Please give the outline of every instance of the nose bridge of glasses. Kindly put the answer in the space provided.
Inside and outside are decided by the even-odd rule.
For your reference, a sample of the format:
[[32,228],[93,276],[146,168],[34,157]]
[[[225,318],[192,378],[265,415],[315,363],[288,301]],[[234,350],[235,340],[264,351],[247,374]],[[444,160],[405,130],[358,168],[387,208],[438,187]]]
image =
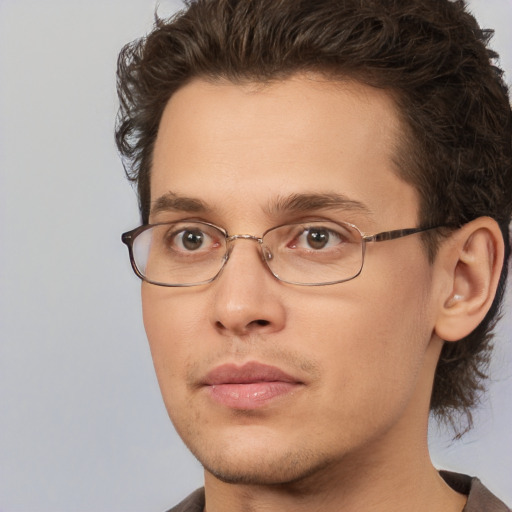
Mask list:
[[244,234],[239,234],[235,235],[231,235],[226,237],[227,242],[232,242],[238,239],[251,240],[257,241],[261,245],[263,241],[262,238],[258,237],[254,235]]
[[[229,245],[236,240],[240,239],[258,242],[258,246],[260,251],[261,258],[264,262],[268,263],[272,256],[269,250],[265,246],[263,242],[263,238],[248,234],[238,234],[236,235],[231,235],[226,237],[226,241]],[[233,246],[227,248],[226,255],[228,259]]]

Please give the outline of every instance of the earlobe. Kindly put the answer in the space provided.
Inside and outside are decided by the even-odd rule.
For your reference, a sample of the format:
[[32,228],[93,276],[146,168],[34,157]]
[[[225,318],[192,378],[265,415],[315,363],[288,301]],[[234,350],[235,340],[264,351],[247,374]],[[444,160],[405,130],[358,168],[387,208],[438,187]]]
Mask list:
[[503,263],[504,251],[504,244],[500,229],[496,221],[488,217],[481,217],[466,224],[451,236],[451,243],[444,244],[437,257],[443,260],[436,262],[444,268],[443,278],[448,279],[443,287],[444,293],[440,298],[440,308],[436,324],[435,331],[438,336],[446,341],[458,341],[472,332],[484,318],[491,306],[495,295]]

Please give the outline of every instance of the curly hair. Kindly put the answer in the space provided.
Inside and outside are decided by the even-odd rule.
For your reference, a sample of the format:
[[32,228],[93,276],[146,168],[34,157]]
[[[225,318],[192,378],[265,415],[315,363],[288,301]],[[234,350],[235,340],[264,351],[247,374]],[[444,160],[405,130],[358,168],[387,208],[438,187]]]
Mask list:
[[[493,330],[499,315],[505,287],[510,249],[509,227],[512,211],[512,117],[507,88],[500,69],[494,63],[497,56],[488,46],[493,31],[481,29],[462,0],[195,0],[187,2],[185,9],[167,21],[157,18],[150,34],[124,47],[119,56],[117,81],[120,106],[116,129],[116,141],[128,176],[137,186],[142,223],[148,223],[150,199],[149,188],[153,149],[162,113],[172,94],[193,79],[267,82],[286,78],[304,71],[316,71],[333,80],[350,78],[389,91],[396,103],[403,127],[397,159],[400,177],[415,187],[420,194],[420,221],[422,225],[448,225],[458,227],[480,216],[490,216],[498,222],[505,242],[505,261],[495,299],[486,317],[473,333],[456,343],[445,343],[435,374],[430,410],[440,418],[454,422],[454,412],[463,413],[471,427],[471,411],[483,390],[492,346]],[[438,235],[425,235],[424,241],[430,260],[435,259]]]

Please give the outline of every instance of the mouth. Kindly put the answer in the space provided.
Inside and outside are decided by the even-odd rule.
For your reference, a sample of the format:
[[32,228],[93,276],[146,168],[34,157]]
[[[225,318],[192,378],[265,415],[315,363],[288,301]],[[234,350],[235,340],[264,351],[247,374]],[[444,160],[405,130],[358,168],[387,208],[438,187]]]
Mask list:
[[248,410],[262,407],[275,400],[291,394],[299,389],[304,383],[276,367],[255,362],[251,362],[240,366],[229,364],[222,365],[215,368],[207,374],[202,384],[213,401],[233,409]]

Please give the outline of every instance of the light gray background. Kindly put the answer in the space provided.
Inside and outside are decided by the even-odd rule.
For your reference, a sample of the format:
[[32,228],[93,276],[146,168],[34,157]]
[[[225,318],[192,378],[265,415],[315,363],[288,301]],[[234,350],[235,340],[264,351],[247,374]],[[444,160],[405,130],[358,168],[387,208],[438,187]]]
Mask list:
[[[181,444],[166,415],[153,372],[140,315],[139,282],[131,273],[125,249],[120,242],[120,233],[138,225],[135,195],[125,180],[113,143],[113,124],[116,108],[114,73],[117,54],[122,45],[148,31],[152,24],[154,5],[146,0],[0,0],[0,509],[4,512],[143,511],[159,511],[169,507],[202,482],[201,468]],[[507,312],[499,336],[490,394],[476,416],[476,429],[461,441],[450,446],[450,436],[434,428],[431,443],[435,462],[444,467],[479,475],[496,492],[512,504],[512,318],[510,292]],[[495,45],[512,80],[512,5],[509,0],[475,0],[470,3],[483,25],[496,28]],[[160,14],[170,14],[179,4],[170,0],[160,2]]]

